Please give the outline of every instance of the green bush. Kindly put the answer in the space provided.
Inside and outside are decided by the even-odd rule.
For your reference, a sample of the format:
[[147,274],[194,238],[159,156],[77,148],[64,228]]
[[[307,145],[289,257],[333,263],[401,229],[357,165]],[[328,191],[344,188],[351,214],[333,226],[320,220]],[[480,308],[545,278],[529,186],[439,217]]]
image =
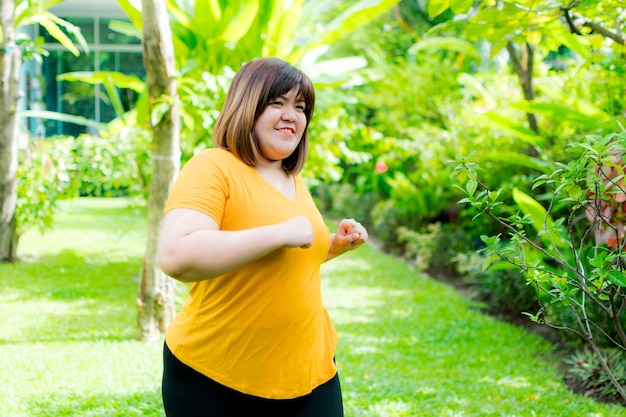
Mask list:
[[55,139],[41,140],[37,139],[30,142],[28,147],[19,151],[19,163],[17,171],[17,196],[16,213],[17,235],[19,239],[27,230],[34,227],[43,232],[51,227],[57,202],[60,200],[74,197],[76,193],[76,182],[72,179],[76,167],[68,141],[64,139]]
[[138,127],[127,127],[112,136],[105,137],[95,136],[85,134],[71,140],[71,152],[75,160],[73,172],[80,196],[107,197],[146,195],[151,175],[150,138],[146,131]]
[[29,143],[28,147],[19,151],[19,163],[17,172],[18,184],[18,195],[16,209],[17,238],[34,226],[43,232],[51,227],[54,217],[54,213],[58,201],[79,196],[92,196],[101,197],[146,195],[150,177],[151,167],[149,138],[143,129],[136,128],[124,128],[115,136],[105,137],[82,135],[76,138],[59,136],[45,139],[32,139]]
[[491,268],[486,270],[482,268],[485,259],[483,255],[473,252],[459,252],[454,259],[463,283],[471,288],[477,299],[485,303],[489,312],[496,315],[503,316],[509,319],[524,318],[521,312],[537,311],[540,307],[536,288],[530,283],[518,269],[502,264],[500,268]]
[[[554,172],[535,178],[533,190],[543,186],[550,194],[545,205],[522,190],[514,188],[511,197],[518,209],[514,214],[498,209],[506,198],[500,190],[492,190],[481,181],[480,166],[463,158],[452,176],[458,179],[466,196],[461,202],[475,208],[505,229],[506,233],[480,237],[485,242],[483,269],[493,266],[498,267],[504,262],[517,268],[537,290],[541,308],[527,313],[532,320],[570,331],[598,353],[600,347],[617,347],[624,352],[626,343],[626,317],[622,314],[626,306],[624,291],[626,287],[624,224],[624,172],[626,141],[626,131],[603,136],[589,135],[584,141],[571,143],[572,155],[566,162],[556,162]],[[625,401],[625,389],[613,380],[613,385]],[[590,222],[575,221],[579,216],[588,217]],[[609,376],[613,370],[603,367]]]
[[[569,385],[575,388],[575,390],[593,396],[599,396],[626,405],[626,401],[622,400],[610,378],[600,362],[597,355],[589,349],[576,351],[565,360],[566,374],[565,378]],[[626,358],[620,350],[614,349],[604,352],[604,357],[608,365],[611,369],[615,378],[622,386],[626,386]]]

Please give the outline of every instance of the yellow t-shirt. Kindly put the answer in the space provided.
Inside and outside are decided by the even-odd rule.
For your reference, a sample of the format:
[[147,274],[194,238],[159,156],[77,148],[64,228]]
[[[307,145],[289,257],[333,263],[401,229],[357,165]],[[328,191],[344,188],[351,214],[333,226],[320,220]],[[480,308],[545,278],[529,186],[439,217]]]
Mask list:
[[274,188],[251,167],[247,166],[228,151],[221,149],[210,149],[193,157],[182,169],[166,204],[165,212],[175,208],[188,208],[206,213],[218,223],[221,230],[240,230],[282,222],[297,215],[307,216],[314,230],[314,242],[311,248],[280,249],[220,276],[190,284],[189,297],[167,331],[166,342],[176,357],[184,363],[221,384],[247,394],[274,399],[287,399],[305,395],[334,376],[337,370],[333,360],[337,337],[321,299],[320,268],[329,248],[329,232],[301,176],[296,175],[296,197],[292,200]]

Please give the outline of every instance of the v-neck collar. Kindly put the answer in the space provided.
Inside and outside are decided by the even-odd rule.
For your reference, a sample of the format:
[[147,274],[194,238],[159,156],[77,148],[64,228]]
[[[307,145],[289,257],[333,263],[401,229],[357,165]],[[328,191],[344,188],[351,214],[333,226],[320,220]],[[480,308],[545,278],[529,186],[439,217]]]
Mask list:
[[293,187],[293,196],[288,195],[280,189],[274,186],[269,180],[253,167],[249,167],[259,179],[260,181],[280,195],[284,198],[294,203],[297,200],[299,192],[298,188],[298,182],[295,176],[291,175],[289,177],[292,183]]

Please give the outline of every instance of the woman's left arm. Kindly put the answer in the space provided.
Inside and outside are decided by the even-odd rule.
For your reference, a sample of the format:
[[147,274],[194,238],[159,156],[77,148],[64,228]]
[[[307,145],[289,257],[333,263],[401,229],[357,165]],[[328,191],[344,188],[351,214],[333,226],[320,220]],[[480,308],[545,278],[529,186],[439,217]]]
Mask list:
[[330,246],[325,261],[330,260],[349,251],[357,248],[366,242],[368,238],[367,229],[353,219],[344,219],[340,221],[337,232],[330,235]]

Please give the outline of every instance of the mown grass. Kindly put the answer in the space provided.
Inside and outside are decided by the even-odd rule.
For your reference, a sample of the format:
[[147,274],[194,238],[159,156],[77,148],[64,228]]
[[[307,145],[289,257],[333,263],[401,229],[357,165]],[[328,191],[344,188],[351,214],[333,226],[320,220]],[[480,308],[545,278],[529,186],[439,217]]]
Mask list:
[[[591,399],[569,393],[561,381],[552,347],[537,336],[487,316],[445,284],[422,277],[399,260],[366,247],[324,265],[324,292],[326,304],[341,338],[337,358],[342,379],[347,417],[398,417],[405,416],[468,417],[472,416],[611,417],[626,416],[625,407],[596,403]],[[23,237],[19,254],[24,261],[13,265],[0,265],[0,324],[0,416],[163,416],[160,399],[161,343],[147,345],[135,340],[135,313],[136,279],[145,246],[145,210],[131,207],[126,200],[81,199],[62,205],[54,229],[43,236],[34,231]]]

